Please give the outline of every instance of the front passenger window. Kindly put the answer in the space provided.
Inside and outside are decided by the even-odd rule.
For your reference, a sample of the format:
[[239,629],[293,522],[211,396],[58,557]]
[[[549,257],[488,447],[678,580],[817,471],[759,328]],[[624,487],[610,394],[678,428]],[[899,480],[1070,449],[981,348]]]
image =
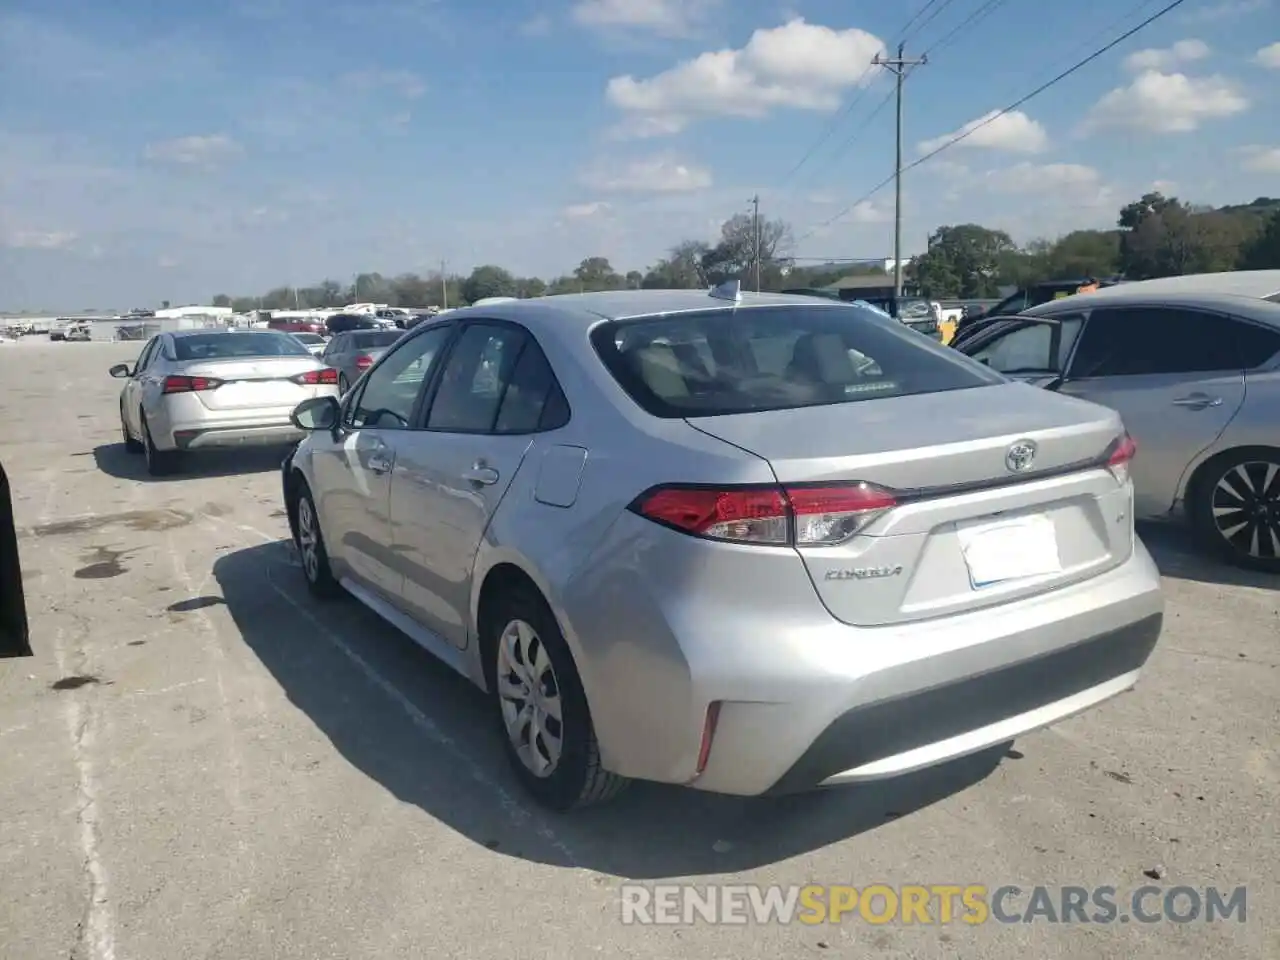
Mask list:
[[407,429],[419,394],[431,371],[435,358],[450,336],[452,327],[441,326],[403,341],[393,348],[366,377],[359,397],[351,406],[349,425],[356,428]]
[[1073,318],[1056,323],[1028,323],[1009,332],[974,352],[971,356],[1000,373],[1007,374],[1061,372],[1081,325],[1081,319]]

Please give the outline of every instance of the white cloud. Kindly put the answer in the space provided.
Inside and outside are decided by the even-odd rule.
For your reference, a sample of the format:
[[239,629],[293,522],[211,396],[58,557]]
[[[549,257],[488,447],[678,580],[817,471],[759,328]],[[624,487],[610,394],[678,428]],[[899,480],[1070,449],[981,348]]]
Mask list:
[[840,218],[840,222],[848,222],[862,224],[875,224],[889,222],[893,217],[893,210],[891,206],[878,204],[871,201],[860,201],[846,215]]
[[1255,61],[1260,65],[1272,69],[1280,69],[1280,40],[1262,48],[1255,54]]
[[611,78],[606,89],[606,99],[633,118],[620,125],[618,135],[650,136],[677,133],[695,120],[716,115],[759,119],[778,107],[830,112],[839,106],[843,90],[872,80],[871,60],[885,49],[881,39],[855,28],[839,31],[796,18],[776,28],[756,30],[743,48],[709,51],[645,80],[628,75]]
[[363,92],[371,92],[379,90],[389,90],[407,99],[419,99],[426,93],[427,86],[424,80],[415,73],[405,70],[364,70],[347,73],[341,77],[341,81],[346,85]]
[[991,190],[1002,193],[1028,193],[1037,194],[1052,190],[1095,191],[1101,186],[1101,176],[1096,169],[1084,165],[1065,163],[1044,164],[1020,163],[1008,168],[990,171],[985,175]]
[[685,163],[668,156],[657,156],[628,162],[617,168],[598,166],[581,177],[585,186],[603,192],[660,193],[677,193],[701,190],[711,186],[712,178],[710,171],[703,167]]
[[568,219],[582,219],[592,217],[607,212],[610,208],[610,204],[601,200],[566,206],[561,214]]
[[1254,145],[1241,148],[1239,152],[1244,156],[1243,168],[1251,172],[1280,174],[1280,146],[1269,147]]
[[1272,4],[1272,0],[1223,0],[1220,2],[1195,8],[1184,14],[1182,19],[1188,22],[1205,23],[1217,23],[1242,17],[1269,8]]
[[572,17],[582,25],[600,28],[631,28],[647,30],[662,36],[675,37],[687,35],[696,25],[704,21],[714,8],[719,5],[719,0],[579,0],[572,9]]
[[72,246],[79,238],[79,234],[73,231],[41,231],[19,230],[6,235],[3,239],[3,245],[11,248],[37,250],[64,250]]
[[1152,70],[1167,71],[1184,64],[1206,59],[1212,53],[1207,44],[1198,39],[1180,40],[1167,48],[1150,48],[1136,51],[1125,58],[1124,65],[1126,69],[1136,73]]
[[538,14],[523,22],[519,28],[520,32],[527,36],[540,37],[549,35],[552,31],[554,21],[548,14]]
[[1174,181],[1166,179],[1158,179],[1153,181],[1144,192],[1154,192],[1159,193],[1165,196],[1174,196],[1178,191],[1178,183]]
[[238,143],[224,134],[186,136],[148,144],[143,152],[146,159],[161,163],[193,167],[214,167],[239,155],[243,151]]
[[1249,101],[1233,82],[1221,76],[1192,77],[1179,73],[1168,74],[1153,70],[1142,73],[1129,86],[1116,88],[1103,96],[1092,108],[1083,126],[1084,133],[1111,128],[1137,129],[1157,133],[1178,133],[1194,131],[1205,121],[1236,115],[1248,109]]
[[966,138],[955,143],[957,147],[984,148],[1019,153],[1041,153],[1048,147],[1048,136],[1043,126],[1020,111],[1005,112],[991,111],[986,114],[966,124],[957,131],[919,143],[917,148],[921,154],[929,153],[962,136]]

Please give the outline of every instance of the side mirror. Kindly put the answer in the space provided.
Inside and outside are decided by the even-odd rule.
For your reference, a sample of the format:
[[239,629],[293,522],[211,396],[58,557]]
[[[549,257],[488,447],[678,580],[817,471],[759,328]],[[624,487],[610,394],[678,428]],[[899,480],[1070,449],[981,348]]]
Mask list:
[[290,417],[291,423],[299,429],[310,432],[332,430],[338,425],[340,417],[340,406],[338,400],[330,395],[306,399],[296,407]]
[[123,363],[112,366],[109,370],[109,374],[114,378],[128,378],[132,376],[132,371],[129,365]]

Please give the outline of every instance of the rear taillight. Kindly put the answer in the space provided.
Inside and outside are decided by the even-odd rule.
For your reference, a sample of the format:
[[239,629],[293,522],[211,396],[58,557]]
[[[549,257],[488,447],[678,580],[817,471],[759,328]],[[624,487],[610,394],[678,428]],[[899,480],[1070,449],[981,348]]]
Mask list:
[[310,370],[290,378],[294,382],[300,385],[337,385],[339,381],[339,372],[334,368],[327,367],[319,370]]
[[652,489],[635,500],[630,509],[646,518],[691,535],[724,541],[782,546],[813,546],[839,543],[856,534],[898,502],[892,492],[868,483],[859,483],[776,486],[711,487],[671,485]]
[[223,381],[213,378],[170,375],[165,378],[162,391],[165,394],[171,394],[207,391],[216,389],[222,385]]
[[363,371],[367,370],[372,365],[374,361],[372,357],[368,355],[362,355],[356,358],[355,364],[358,370]]
[[1136,455],[1137,449],[1136,444],[1130,435],[1126,432],[1113,441],[1106,454],[1108,468],[1120,483],[1126,483],[1129,478],[1129,465]]

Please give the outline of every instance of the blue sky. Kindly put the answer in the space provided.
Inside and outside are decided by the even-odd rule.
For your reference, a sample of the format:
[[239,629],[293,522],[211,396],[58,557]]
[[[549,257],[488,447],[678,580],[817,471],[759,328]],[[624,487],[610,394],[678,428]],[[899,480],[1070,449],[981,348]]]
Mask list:
[[[890,172],[893,153],[892,105],[865,121],[888,92],[888,78],[866,62],[898,33],[925,0],[544,0],[234,0],[193,5],[77,0],[0,0],[0,308],[72,310],[208,300],[216,292],[247,293],[366,271],[461,271],[486,261],[546,277],[568,272],[585,256],[607,255],[618,269],[642,269],[681,239],[707,238],[758,191],[763,213],[792,223],[798,257],[874,257],[892,250],[892,188],[838,216]],[[1112,223],[1120,205],[1154,186],[1196,202],[1224,203],[1280,194],[1280,0],[1189,0],[1184,6],[1035,100],[911,172],[905,183],[905,248],[910,253],[940,224],[973,221],[1007,229],[1019,240]],[[1007,0],[908,78],[906,108],[907,156],[1019,97],[1164,4],[1088,0],[1059,4]],[[980,0],[938,0],[936,17],[909,37],[908,55],[930,49],[980,5]]]

